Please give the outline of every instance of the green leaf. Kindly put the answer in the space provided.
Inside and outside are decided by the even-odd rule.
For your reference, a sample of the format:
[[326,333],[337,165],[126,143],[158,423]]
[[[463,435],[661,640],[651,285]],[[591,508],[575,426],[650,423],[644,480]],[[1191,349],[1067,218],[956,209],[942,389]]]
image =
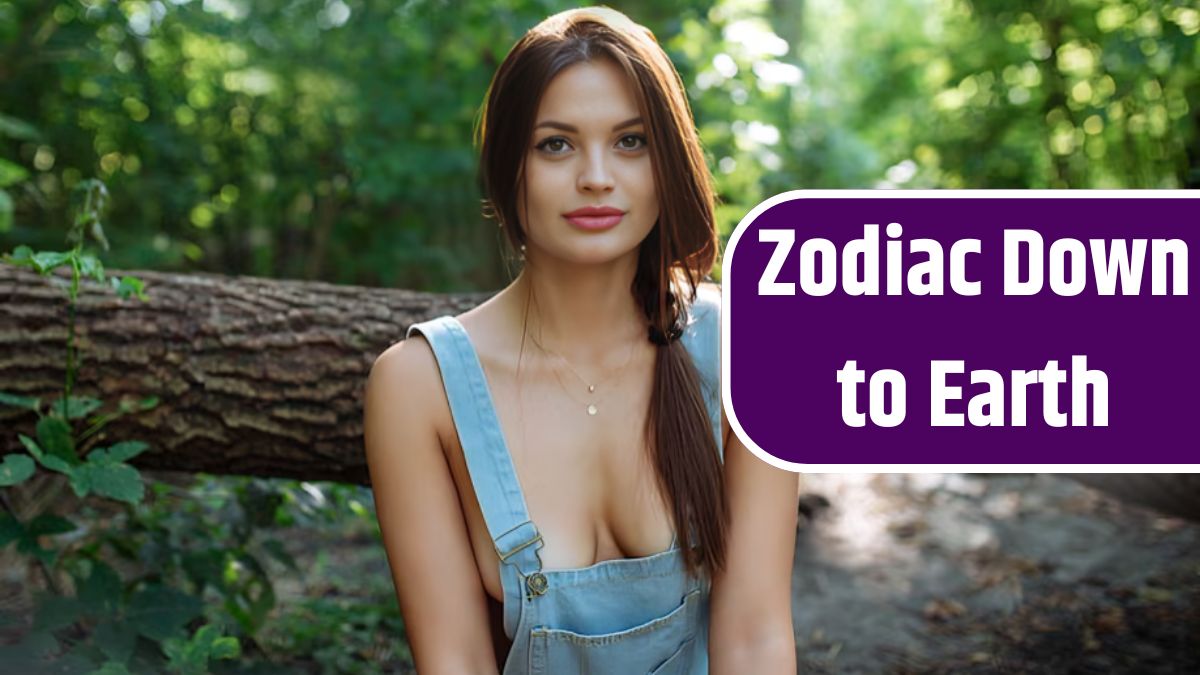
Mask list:
[[137,632],[129,623],[106,620],[97,625],[94,635],[94,639],[98,647],[109,659],[120,664],[127,663],[133,652],[136,644]]
[[217,588],[224,588],[226,584],[224,573],[226,553],[223,549],[209,549],[187,553],[183,558],[182,565],[184,570],[195,584],[202,588],[205,583]]
[[232,659],[240,656],[240,644],[236,637],[227,636],[218,638],[213,641],[210,658],[215,659]]
[[144,484],[141,475],[135,468],[121,461],[133,457],[146,449],[147,445],[139,441],[120,442],[107,449],[97,449],[88,454],[84,463],[71,470],[72,486],[78,496],[82,496],[90,492],[132,504],[140,502],[144,495]]
[[[69,675],[90,673],[95,668],[95,664],[100,655],[88,643],[71,647],[66,647],[70,650],[60,655],[53,657],[54,672]],[[71,643],[64,638],[63,642],[65,647]],[[33,672],[43,672],[39,669]]]
[[23,167],[0,157],[0,188],[8,187],[27,179],[29,175],[29,171]]
[[201,614],[202,605],[199,599],[176,590],[158,585],[150,585],[134,594],[130,601],[126,616],[131,625],[142,635],[160,642],[176,635],[184,625]]
[[71,625],[81,618],[81,606],[78,601],[72,598],[48,594],[41,594],[36,602],[33,625],[35,630],[42,631],[51,631]]
[[125,462],[140,454],[149,448],[147,443],[139,441],[123,441],[109,447],[107,450],[108,459],[113,462]]
[[40,134],[36,128],[30,124],[20,119],[3,114],[0,114],[0,136],[5,136],[20,140],[34,141],[40,139]]
[[40,462],[42,461],[44,454],[37,442],[23,434],[17,434],[20,441],[31,455]]
[[[122,583],[120,578],[114,570],[106,564],[98,561],[93,561],[90,576],[77,584],[77,596],[89,612],[100,614],[110,614],[116,610],[119,604],[122,590]],[[114,656],[109,654],[110,658],[121,660]]]
[[74,254],[70,251],[63,252],[47,251],[33,253],[32,260],[35,269],[40,273],[45,274],[62,265],[70,261]]
[[78,464],[79,460],[69,426],[63,419],[53,415],[48,415],[40,419],[36,428],[37,439],[40,446],[47,454],[58,457],[71,464]]
[[128,299],[133,295],[143,301],[149,300],[144,291],[144,284],[139,278],[124,276],[119,279],[111,278],[110,282],[114,290],[121,299]]
[[41,514],[28,523],[26,527],[27,533],[32,536],[54,535],[74,531],[78,527],[72,522],[62,517],[51,514]]
[[162,648],[164,653],[168,658],[167,671],[181,675],[203,675],[207,659],[198,653],[198,649],[190,642],[177,637],[163,641]]
[[220,630],[212,624],[205,624],[188,640],[174,638],[164,642],[163,648],[169,659],[168,669],[186,675],[203,675],[209,672],[208,663],[210,659],[230,659],[240,655],[240,646],[235,637],[221,637]]
[[28,265],[32,264],[32,249],[26,245],[19,245],[14,249],[12,254],[4,254],[5,261],[14,264],[19,264]]
[[17,454],[8,454],[0,464],[0,487],[8,487],[20,484],[32,476],[36,470],[36,465],[32,458],[27,455]]
[[87,473],[91,489],[97,494],[117,500],[132,504],[137,504],[142,500],[144,493],[144,484],[141,475],[135,468],[125,464],[114,464],[97,466],[89,464],[85,467],[81,467],[83,472]]
[[104,268],[102,262],[94,256],[89,254],[85,254],[79,257],[80,265],[80,272],[82,276],[92,278],[101,283],[105,282]]
[[53,549],[43,548],[39,542],[39,537],[59,534],[72,531],[77,528],[72,522],[60,517],[49,514],[41,514],[25,525],[16,525],[21,530],[17,542],[17,551],[34,556],[48,566],[55,565],[58,552]]
[[69,475],[73,475],[75,469],[71,465],[61,458],[51,455],[45,455],[41,461],[44,467],[51,470]]
[[[70,396],[66,402],[67,414],[67,419],[78,419],[84,417],[103,405],[102,401],[93,397],[82,397]],[[50,409],[55,413],[60,415],[63,407],[62,397],[58,397],[50,405]]]
[[67,471],[63,472],[68,474],[73,492],[80,498],[87,496],[91,491],[91,474],[84,466],[77,470],[71,467],[67,467]]
[[0,664],[3,664],[6,673],[44,673],[48,661],[61,651],[61,647],[53,635],[45,631],[31,631],[19,643],[9,646],[0,646]]
[[21,396],[4,392],[0,392],[0,404],[36,411],[40,408],[41,402],[40,398]]

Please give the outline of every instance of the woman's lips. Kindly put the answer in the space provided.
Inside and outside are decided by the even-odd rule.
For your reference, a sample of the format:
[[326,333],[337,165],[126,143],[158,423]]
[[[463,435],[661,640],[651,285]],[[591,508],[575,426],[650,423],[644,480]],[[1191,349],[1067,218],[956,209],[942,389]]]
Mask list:
[[623,217],[623,214],[613,214],[615,215],[593,216],[568,216],[567,220],[578,227],[589,230],[600,230],[610,228],[618,224]]
[[563,215],[567,220],[579,228],[589,230],[600,230],[610,228],[618,224],[624,216],[624,211],[610,207],[584,207]]

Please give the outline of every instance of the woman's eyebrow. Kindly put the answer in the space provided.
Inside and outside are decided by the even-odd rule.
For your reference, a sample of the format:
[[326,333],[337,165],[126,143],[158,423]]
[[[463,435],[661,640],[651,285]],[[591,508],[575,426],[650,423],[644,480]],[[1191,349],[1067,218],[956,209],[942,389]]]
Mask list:
[[[572,125],[561,122],[550,120],[538,123],[535,127],[535,129],[546,127],[553,128],[573,133],[578,133],[578,128]],[[640,116],[629,119],[614,126],[612,131],[616,131],[625,128],[642,124],[642,119]]]

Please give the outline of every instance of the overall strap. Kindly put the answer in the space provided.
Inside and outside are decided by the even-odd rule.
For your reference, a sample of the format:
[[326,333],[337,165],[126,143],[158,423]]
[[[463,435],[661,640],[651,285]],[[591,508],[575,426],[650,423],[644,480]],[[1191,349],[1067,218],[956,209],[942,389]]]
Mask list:
[[430,344],[439,366],[447,398],[473,486],[498,557],[503,564],[514,566],[522,578],[540,574],[541,564],[537,552],[543,545],[541,536],[529,517],[525,500],[504,438],[480,361],[466,331],[454,317],[444,316],[433,320],[413,325],[408,329],[407,336],[419,331]]

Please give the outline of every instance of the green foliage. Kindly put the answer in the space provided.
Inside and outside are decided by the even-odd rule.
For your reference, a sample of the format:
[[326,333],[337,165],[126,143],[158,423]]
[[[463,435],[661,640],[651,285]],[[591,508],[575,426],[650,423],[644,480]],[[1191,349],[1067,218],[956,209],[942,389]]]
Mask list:
[[38,442],[19,433],[19,439],[33,457],[45,468],[66,475],[76,496],[83,497],[93,493],[112,499],[134,504],[141,500],[143,493],[142,479],[138,471],[125,462],[149,447],[142,442],[123,442],[108,448],[95,448],[82,460],[76,456],[69,427],[59,418],[47,416],[42,418],[38,425]]
[[45,565],[51,565],[55,562],[56,552],[42,547],[39,541],[40,537],[70,532],[76,529],[72,522],[54,515],[44,513],[35,517],[27,523],[21,523],[9,512],[0,517],[0,543],[6,544],[15,541],[19,552],[33,556]]
[[[125,439],[100,447],[93,438],[114,419],[154,409],[159,398],[122,399],[114,405],[97,398],[70,393],[79,365],[74,346],[74,307],[82,277],[111,286],[123,299],[146,298],[142,282],[136,278],[108,279],[98,258],[84,250],[85,240],[107,245],[102,224],[106,191],[102,184],[82,180],[69,227],[70,251],[37,251],[21,245],[3,259],[47,275],[62,267],[69,267],[67,374],[63,393],[51,400],[0,392],[0,403],[37,414],[33,429],[16,435],[27,454],[8,454],[0,460],[0,548],[11,546],[41,568],[48,590],[35,596],[33,628],[19,644],[0,647],[0,662],[15,672],[172,673],[244,672],[227,663],[240,657],[244,643],[263,653],[257,641],[279,606],[273,576],[281,568],[296,576],[303,571],[273,529],[294,526],[344,527],[348,520],[375,527],[373,515],[363,504],[363,488],[288,481],[200,478],[185,492],[164,483],[146,482],[132,462],[150,447],[144,442]],[[345,652],[346,631],[325,630],[301,642],[273,639],[274,651],[285,661],[288,649],[314,649],[317,661],[333,668],[373,673],[370,660],[357,651]],[[8,496],[36,478],[38,491],[55,495],[68,486],[84,507],[70,518],[61,516],[60,500],[48,499],[40,514],[18,517]],[[394,601],[368,611],[369,627],[384,621],[399,622]],[[102,500],[116,511],[100,523],[91,505]],[[318,611],[314,622],[330,621]]]
[[[440,1],[308,0],[241,5],[190,3],[35,1],[5,1],[4,19],[17,56],[0,69],[0,96],[7,103],[0,125],[0,237],[37,241],[50,231],[42,204],[60,205],[84,175],[97,174],[113,191],[113,209],[130,243],[114,256],[120,267],[207,270],[432,289],[495,287],[503,280],[495,231],[481,218],[472,131],[491,73],[522,31],[570,2],[531,0],[446,4]],[[660,0],[617,5],[654,30],[683,74],[724,200],[720,223],[725,232],[761,198],[798,187],[1181,187],[1198,185],[1198,10],[1181,0],[868,0],[864,1]]]
[[29,172],[23,167],[6,160],[0,159],[0,188],[7,187],[24,180],[29,177]]
[[168,667],[170,671],[187,675],[203,675],[209,672],[209,661],[217,659],[234,659],[241,653],[238,641],[231,637],[222,637],[214,626],[206,625],[197,631],[189,640],[169,639],[164,642],[164,650],[169,658]]
[[756,202],[779,191],[800,188],[896,188],[1195,187],[1200,176],[1200,153],[1196,153],[1200,104],[1200,14],[1186,3],[1145,0],[1018,2],[949,0],[868,1],[864,2],[720,3],[705,15],[686,18],[680,35],[668,43],[680,64],[694,64],[698,72],[684,74],[703,138],[711,152],[725,208],[720,211],[722,229],[728,233]]
[[[13,225],[13,218],[15,207],[13,199],[7,190],[29,178],[30,172],[24,167],[0,156],[0,234],[10,231]],[[31,141],[38,139],[38,132],[32,126],[20,120],[0,113],[0,138],[6,137],[15,139]]]
[[[250,6],[200,3],[14,1],[0,15],[0,31],[16,40],[0,76],[0,159],[0,234],[37,242],[83,176],[96,175],[112,189],[113,210],[130,244],[114,255],[119,266],[190,269],[438,290],[493,288],[504,280],[495,231],[481,216],[472,133],[491,74],[518,36],[542,17],[575,4],[553,0],[457,3],[451,12],[443,1],[306,0]],[[653,29],[681,72],[717,177],[725,232],[762,198],[787,189],[863,187],[1182,187],[1200,185],[1200,153],[1196,149],[1200,89],[1197,9],[1182,0],[918,0],[886,1],[656,0],[614,4]]]
[[[49,590],[36,595],[32,630],[20,644],[0,648],[0,661],[23,671],[40,672],[51,666],[63,672],[176,673],[236,672],[217,665],[241,656],[243,643],[254,645],[279,606],[271,565],[301,575],[301,568],[283,542],[269,533],[277,527],[344,526],[347,518],[376,527],[360,487],[248,479],[199,479],[186,494],[160,482],[147,484],[131,462],[150,446],[130,439],[98,447],[92,438],[113,420],[155,408],[158,397],[120,401],[114,406],[100,399],[70,393],[78,368],[74,344],[74,309],[81,277],[109,283],[99,259],[83,250],[84,240],[102,240],[103,188],[85,183],[76,208],[87,215],[71,220],[73,247],[65,252],[46,252],[19,245],[5,260],[46,275],[63,266],[73,271],[68,292],[68,364],[65,391],[51,400],[0,392],[0,403],[36,413],[38,419],[30,434],[16,433],[27,454],[11,454],[0,459],[0,546],[12,546],[42,568]],[[362,620],[297,641],[271,638],[276,654],[299,648],[328,668],[343,672],[378,672],[367,650],[376,650],[380,635],[372,631],[385,622],[398,626],[399,614],[394,602],[372,607]],[[58,514],[56,499],[32,518],[18,518],[5,492],[38,478],[38,489],[54,492],[67,485],[85,506],[97,498],[115,504],[119,515],[100,528],[86,506],[78,522]],[[126,278],[112,288],[126,298],[146,298],[140,279]],[[322,608],[308,621],[344,621],[343,609]],[[363,646],[346,651],[347,640],[360,640]],[[409,658],[403,642],[396,657]]]
[[0,232],[6,232],[12,228],[14,207],[12,197],[4,190],[0,188]]
[[24,455],[8,454],[0,462],[0,487],[8,487],[19,484],[31,477],[37,468],[32,459]]
[[[400,652],[389,654],[381,643],[383,636],[403,634],[403,624],[393,603],[382,604],[367,598],[357,598],[352,602],[321,598],[308,598],[303,601],[297,611],[281,619],[271,632],[274,647],[289,653],[311,655],[325,673],[367,674],[379,672],[378,661],[385,658],[411,662],[411,653],[406,644],[400,643],[392,647]],[[391,594],[391,589],[381,589],[381,598]]]
[[153,640],[164,641],[172,637],[183,628],[186,623],[201,614],[202,606],[197,598],[176,590],[157,585],[152,585],[138,591],[130,600],[127,618],[138,633]]
[[[80,528],[76,523],[48,509],[23,523],[17,516],[2,492],[4,511],[0,515],[0,546],[16,545],[16,549],[40,563],[52,592],[40,595],[36,601],[32,633],[24,643],[0,650],[0,663],[22,663],[27,671],[43,671],[47,656],[66,672],[81,669],[128,673],[139,637],[160,643],[168,671],[184,673],[205,672],[210,659],[230,658],[238,653],[238,640],[222,636],[206,623],[193,634],[189,624],[202,617],[203,603],[199,597],[148,578],[124,583],[114,569],[99,559],[97,547],[61,548],[43,545]],[[152,408],[157,402],[152,397],[134,405],[122,400],[115,413],[92,415],[105,405],[96,398],[73,396],[70,391],[78,368],[74,346],[74,308],[82,275],[105,283],[103,268],[98,259],[82,250],[87,238],[107,247],[101,222],[107,192],[102,182],[84,181],[67,238],[73,249],[63,252],[35,251],[24,245],[4,257],[7,263],[30,266],[44,276],[65,265],[72,269],[72,282],[68,290],[68,323],[67,376],[63,394],[43,412],[40,399],[5,393],[0,402],[33,411],[38,415],[33,437],[17,434],[28,455],[7,455],[0,466],[0,488],[9,490],[35,477],[36,464],[66,480],[78,498],[95,495],[132,506],[142,503],[145,488],[139,471],[127,462],[148,449],[147,443],[127,440],[105,447],[85,447],[84,440],[123,414]],[[70,571],[75,579],[75,595],[58,592],[56,580],[60,569]],[[119,286],[145,300],[140,281],[126,280]],[[72,636],[78,626],[90,627],[89,638],[81,643]],[[91,426],[78,432],[73,425],[80,419]]]

